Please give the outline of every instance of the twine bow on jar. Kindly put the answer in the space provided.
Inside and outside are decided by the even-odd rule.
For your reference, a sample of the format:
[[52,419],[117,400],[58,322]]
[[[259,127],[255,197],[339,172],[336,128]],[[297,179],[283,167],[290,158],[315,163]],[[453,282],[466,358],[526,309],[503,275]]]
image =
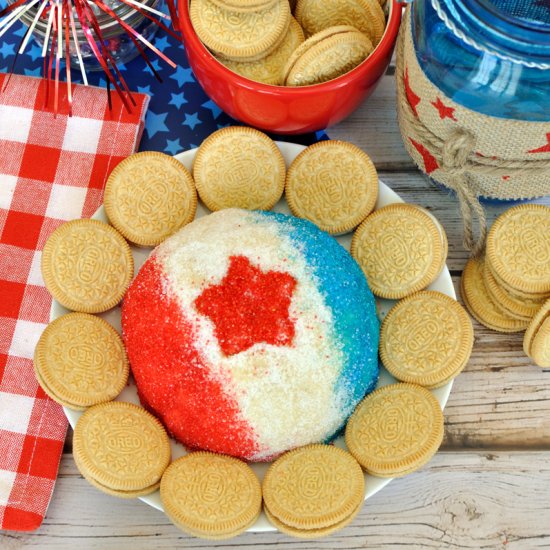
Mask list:
[[[472,184],[468,174],[468,160],[474,151],[475,137],[469,132],[463,129],[456,128],[443,144],[441,155],[443,168],[450,176],[446,185],[456,192],[459,202],[461,214],[463,221],[463,242],[466,249],[476,257],[482,253],[487,231],[485,212],[479,201],[475,188]],[[473,224],[476,218],[479,226],[478,238],[474,236]]]

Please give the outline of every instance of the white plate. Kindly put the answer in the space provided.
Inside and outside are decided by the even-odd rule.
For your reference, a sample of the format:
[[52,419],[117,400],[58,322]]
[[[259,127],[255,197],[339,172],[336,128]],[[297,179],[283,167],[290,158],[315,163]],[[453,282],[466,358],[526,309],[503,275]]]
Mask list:
[[[450,296],[456,298],[449,271],[446,266],[441,274],[428,288],[433,290],[437,290]],[[403,202],[401,198],[382,182],[380,182],[376,209],[392,203]],[[366,474],[365,499],[369,498],[389,483],[392,479],[383,479]],[[282,142],[276,142],[288,166],[292,161],[305,147],[301,145]],[[151,248],[132,247],[136,273],[149,255]],[[119,395],[118,400],[139,404],[135,384],[130,379],[130,385]],[[444,386],[432,391],[443,408],[448,399],[452,386],[452,381]],[[269,523],[263,512],[258,520],[248,531],[256,532],[277,530]],[[100,315],[112,324],[120,332],[120,308],[117,307]],[[197,149],[193,149],[179,154],[174,157],[179,160],[190,170]],[[382,319],[393,305],[393,301],[377,299],[378,318]],[[163,510],[158,491],[140,499],[157,509]],[[52,305],[50,319],[53,320],[69,311],[54,300]],[[386,385],[396,380],[381,366],[380,376],[378,387]],[[65,413],[73,429],[81,413],[64,407]],[[184,446],[172,440],[172,455],[174,459],[186,454]],[[256,463],[251,465],[261,480],[269,464]],[[352,234],[337,237],[338,242],[349,251]],[[284,198],[275,206],[274,211],[290,214],[290,212]],[[101,206],[92,218],[108,222],[104,209]],[[206,216],[209,212],[203,205],[199,204],[196,217]],[[342,436],[336,442],[337,446],[346,447]]]

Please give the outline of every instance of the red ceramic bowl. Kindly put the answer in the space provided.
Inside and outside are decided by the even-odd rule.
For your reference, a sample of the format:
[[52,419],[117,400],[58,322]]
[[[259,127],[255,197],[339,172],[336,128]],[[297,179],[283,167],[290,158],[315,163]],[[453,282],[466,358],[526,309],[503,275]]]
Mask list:
[[180,25],[189,63],[199,83],[216,104],[232,117],[248,125],[279,134],[298,134],[320,130],[339,122],[355,110],[373,91],[389,65],[401,20],[401,7],[395,0],[391,1],[386,29],[380,42],[371,55],[361,64],[347,74],[325,83],[301,87],[288,87],[268,85],[252,81],[229,70],[215,59],[198,38],[190,21],[188,0],[178,0]]

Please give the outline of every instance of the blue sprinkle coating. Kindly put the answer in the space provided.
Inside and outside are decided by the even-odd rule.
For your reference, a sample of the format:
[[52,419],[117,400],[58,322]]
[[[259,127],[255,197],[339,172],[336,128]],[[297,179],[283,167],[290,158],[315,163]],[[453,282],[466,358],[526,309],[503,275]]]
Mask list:
[[312,274],[317,280],[326,305],[331,309],[334,322],[334,335],[344,355],[344,365],[336,384],[335,393],[347,396],[347,401],[344,405],[346,420],[359,401],[375,388],[379,373],[378,353],[379,331],[379,323],[376,313],[375,301],[362,270],[349,253],[331,236],[307,220],[273,212],[255,212],[266,218],[271,218],[282,224],[280,229],[282,233],[291,239],[312,270]]

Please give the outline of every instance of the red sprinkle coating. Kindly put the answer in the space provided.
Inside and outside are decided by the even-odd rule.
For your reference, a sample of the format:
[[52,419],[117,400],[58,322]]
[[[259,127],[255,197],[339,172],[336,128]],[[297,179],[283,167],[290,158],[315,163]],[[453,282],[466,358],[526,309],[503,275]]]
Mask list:
[[122,319],[123,335],[130,363],[143,405],[157,415],[174,437],[189,447],[205,449],[243,457],[251,456],[258,450],[252,428],[239,414],[237,403],[224,390],[224,386],[210,377],[209,368],[196,346],[192,327],[175,300],[164,293],[162,287],[162,272],[153,257],[144,264],[127,293],[122,307]]
[[194,302],[198,312],[211,318],[215,326],[215,333],[222,351],[228,356],[243,352],[257,343],[264,343],[281,346],[291,346],[295,333],[294,322],[289,317],[289,308],[297,282],[290,274],[276,271],[263,272],[251,264],[246,256],[232,256],[227,274],[220,284],[206,288]]

